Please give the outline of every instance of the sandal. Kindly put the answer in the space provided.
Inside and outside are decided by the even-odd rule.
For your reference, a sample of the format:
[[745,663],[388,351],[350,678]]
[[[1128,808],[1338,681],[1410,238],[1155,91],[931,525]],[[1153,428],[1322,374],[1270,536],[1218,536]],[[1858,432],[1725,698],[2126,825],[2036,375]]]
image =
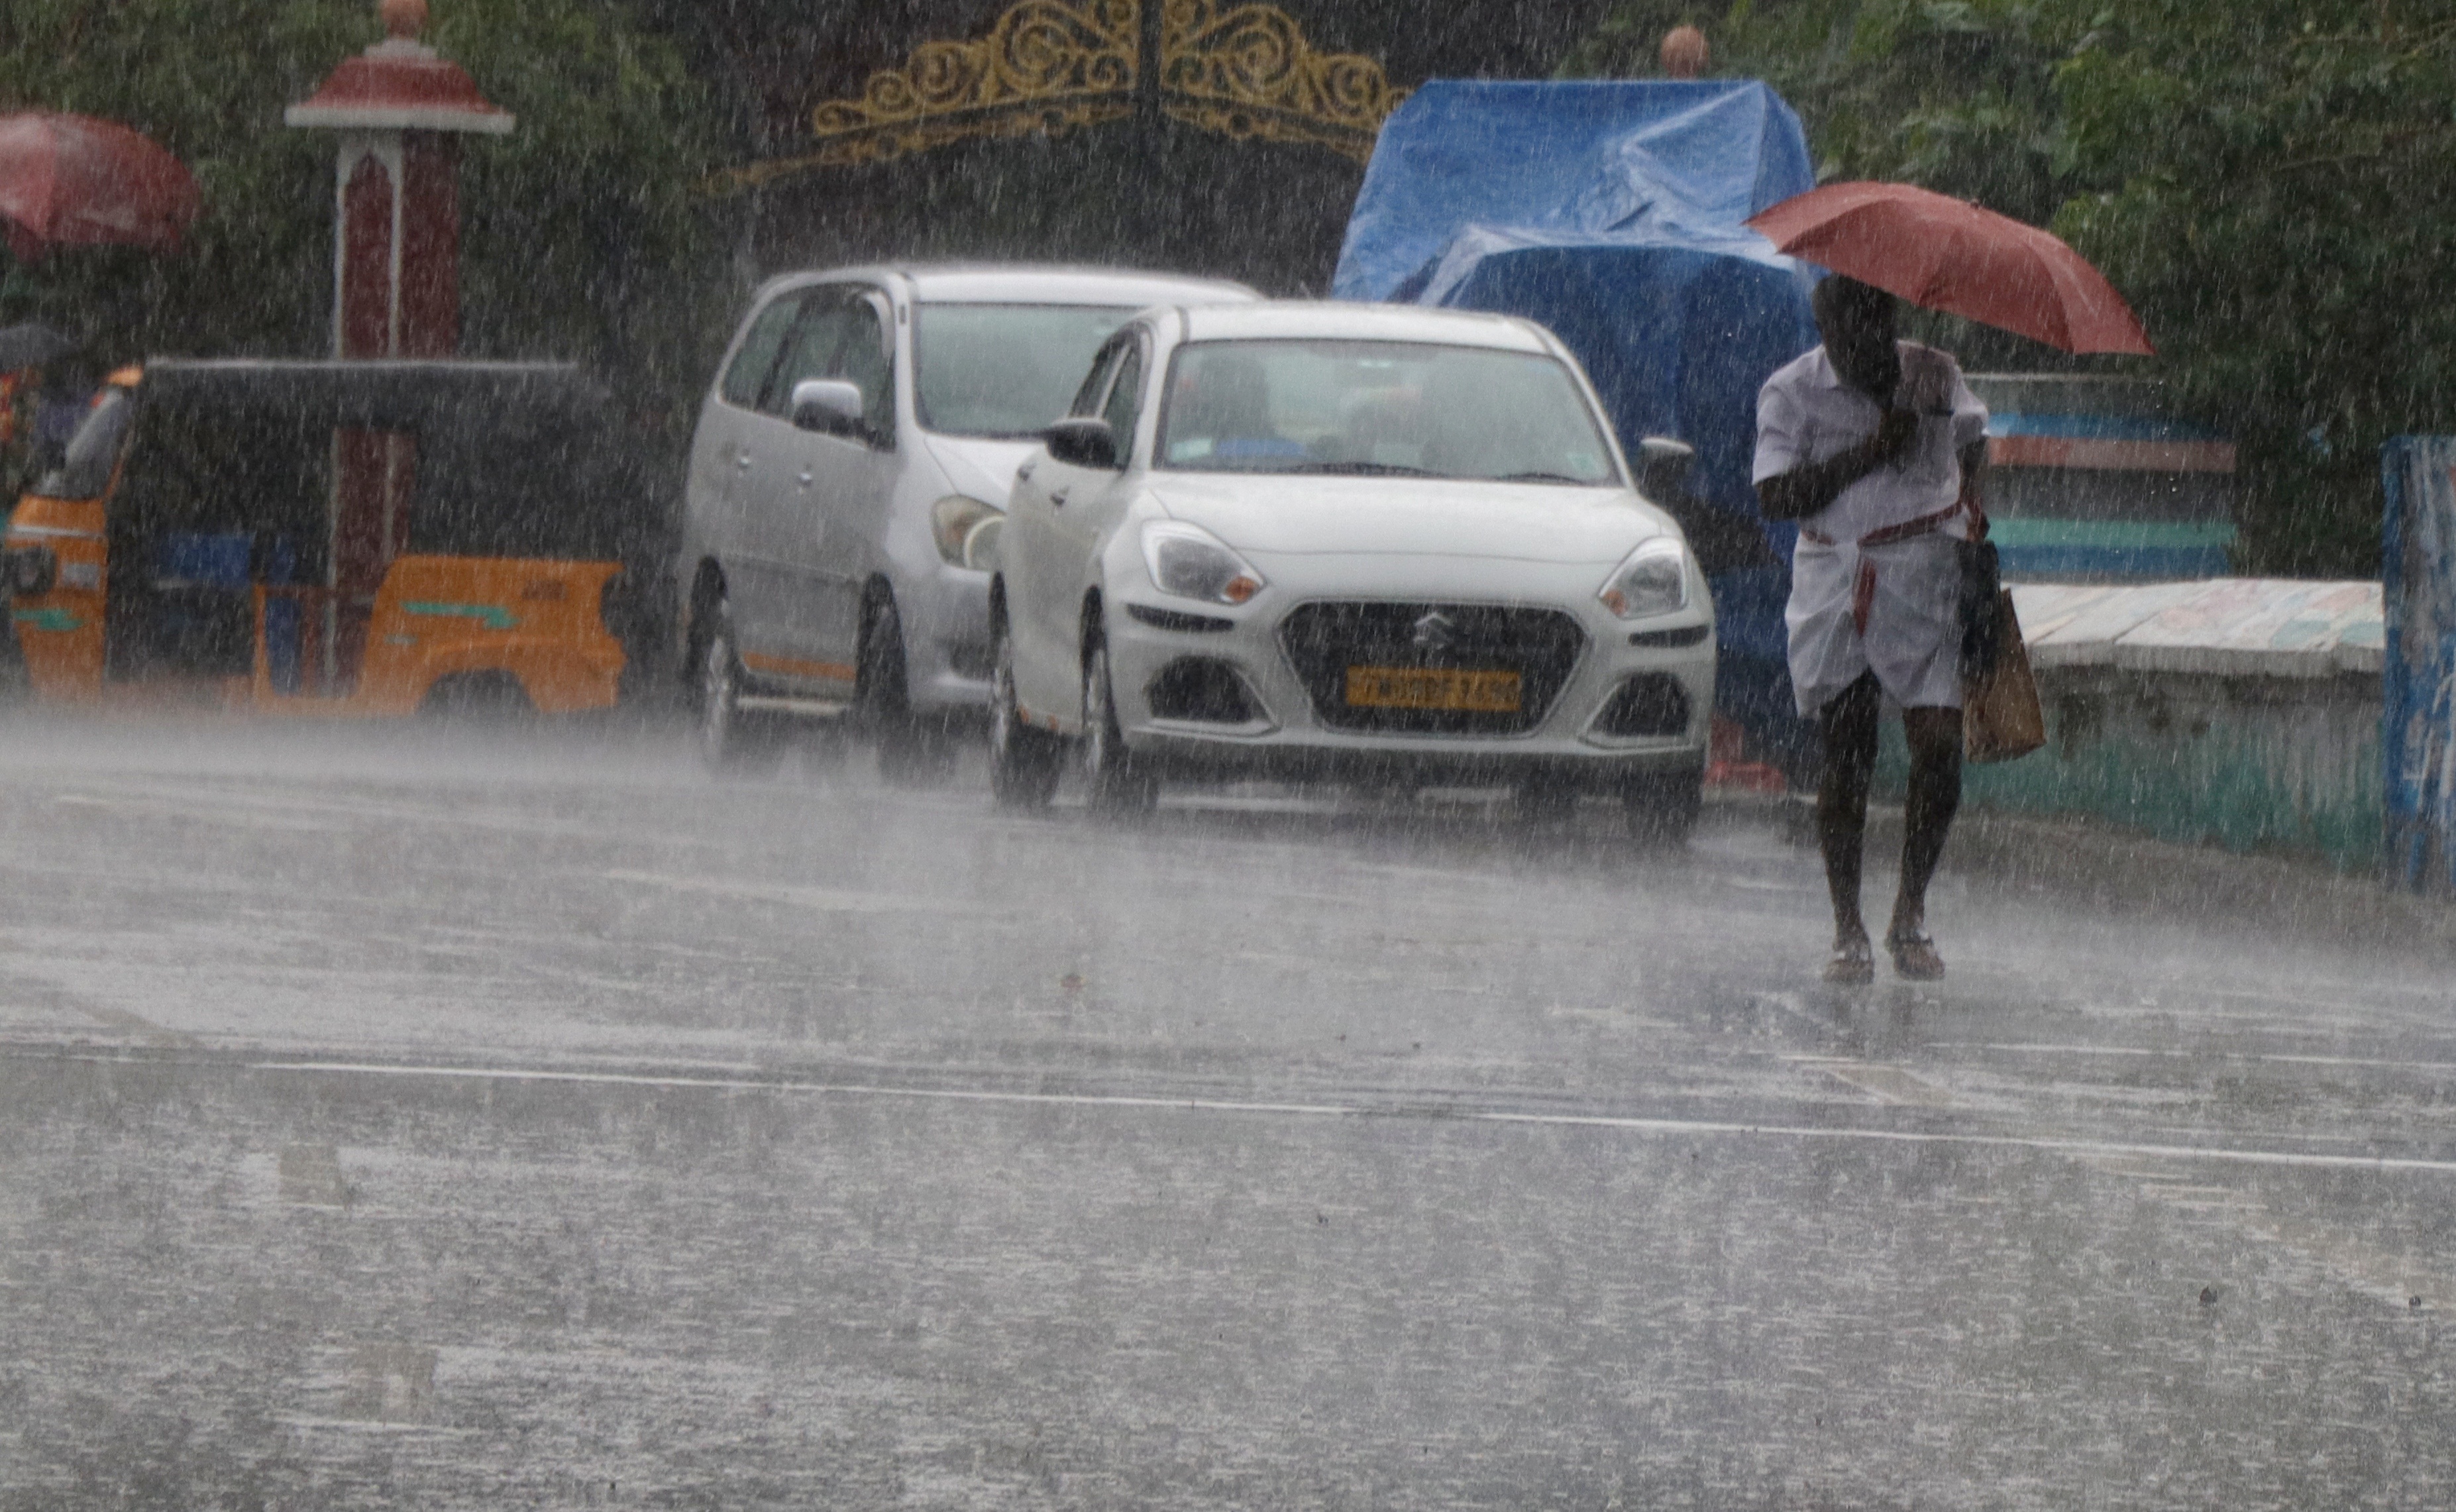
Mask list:
[[1823,980],[1828,984],[1843,986],[1866,985],[1873,981],[1874,973],[1872,947],[1865,935],[1837,940],[1823,972]]
[[1921,930],[1905,933],[1890,933],[1886,941],[1897,975],[1908,980],[1928,981],[1941,979],[1946,973],[1945,964],[1936,950],[1932,937]]

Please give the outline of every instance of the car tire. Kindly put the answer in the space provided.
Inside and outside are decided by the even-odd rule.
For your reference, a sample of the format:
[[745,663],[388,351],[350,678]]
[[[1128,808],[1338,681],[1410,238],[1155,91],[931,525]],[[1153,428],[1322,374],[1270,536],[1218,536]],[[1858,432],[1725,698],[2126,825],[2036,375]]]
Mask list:
[[993,670],[988,738],[992,795],[999,807],[1021,811],[1036,811],[1048,807],[1060,776],[1059,748],[1054,737],[1023,723],[1016,700],[1013,642],[1001,618],[993,623]]
[[1127,750],[1115,714],[1105,639],[1095,623],[1083,654],[1082,703],[1083,732],[1078,746],[1088,807],[1096,814],[1122,818],[1146,814],[1156,807],[1158,785],[1153,773]]
[[744,674],[727,611],[720,599],[706,609],[706,627],[701,636],[694,690],[697,744],[702,760],[710,770],[726,774],[742,774],[772,767],[782,756],[784,744],[776,717],[742,709]]
[[1631,837],[1644,845],[1671,848],[1684,845],[1693,830],[1702,809],[1703,766],[1669,771],[1646,772],[1626,779],[1622,793]]
[[944,721],[915,715],[910,705],[908,664],[898,610],[891,595],[882,593],[869,617],[860,648],[855,705],[858,725],[873,739],[881,779],[894,786],[925,786],[944,781],[953,762],[953,743]]

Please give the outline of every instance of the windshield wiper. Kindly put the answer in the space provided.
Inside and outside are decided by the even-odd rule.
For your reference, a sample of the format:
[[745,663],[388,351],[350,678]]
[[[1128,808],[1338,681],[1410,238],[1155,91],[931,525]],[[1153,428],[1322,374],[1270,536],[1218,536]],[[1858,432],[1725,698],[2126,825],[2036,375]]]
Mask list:
[[1582,485],[1591,485],[1593,480],[1547,471],[1539,470],[1514,473],[1499,477],[1491,480],[1510,482],[1553,482]]
[[1404,476],[1432,477],[1443,476],[1428,469],[1407,465],[1361,460],[1347,461],[1312,461],[1298,463],[1285,469],[1289,473],[1365,476]]

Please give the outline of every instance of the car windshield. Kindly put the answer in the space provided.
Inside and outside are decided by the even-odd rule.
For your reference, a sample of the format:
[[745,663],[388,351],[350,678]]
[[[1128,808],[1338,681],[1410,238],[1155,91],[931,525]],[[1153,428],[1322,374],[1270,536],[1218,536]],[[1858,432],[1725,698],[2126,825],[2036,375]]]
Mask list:
[[69,500],[100,498],[108,487],[133,413],[133,400],[126,388],[113,387],[98,398],[69,441],[61,463],[46,472],[33,490],[42,497]]
[[1487,348],[1384,341],[1270,339],[1194,343],[1179,350],[1172,365],[1158,455],[1165,467],[1197,471],[1417,475],[1460,479],[1595,484],[1619,481],[1610,450],[1581,389],[1564,365],[1549,356]]
[[1132,307],[978,304],[921,304],[915,311],[915,387],[920,421],[926,429],[948,435],[1015,438],[1035,436],[1064,414],[1096,350],[1133,313]]

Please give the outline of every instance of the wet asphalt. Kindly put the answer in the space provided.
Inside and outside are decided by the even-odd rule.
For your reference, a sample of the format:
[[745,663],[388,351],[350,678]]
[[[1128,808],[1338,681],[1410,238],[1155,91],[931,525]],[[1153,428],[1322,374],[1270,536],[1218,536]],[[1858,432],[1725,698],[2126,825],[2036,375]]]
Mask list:
[[0,762],[0,1508],[466,1506],[1390,1507],[2298,1507],[2446,1505],[2456,1482],[2456,995],[2444,951],[2145,908],[2118,877],[2096,899],[1948,869],[1931,913],[1953,973],[1941,984],[1822,988],[1822,883],[1769,809],[1720,809],[1685,850],[1633,848],[1602,807],[1535,828],[1473,795],[1411,806],[1261,790],[1183,793],[1141,825],[994,813],[975,765],[911,788],[820,743],[768,778],[712,781],[674,733],[332,729],[125,723],[12,725]]

